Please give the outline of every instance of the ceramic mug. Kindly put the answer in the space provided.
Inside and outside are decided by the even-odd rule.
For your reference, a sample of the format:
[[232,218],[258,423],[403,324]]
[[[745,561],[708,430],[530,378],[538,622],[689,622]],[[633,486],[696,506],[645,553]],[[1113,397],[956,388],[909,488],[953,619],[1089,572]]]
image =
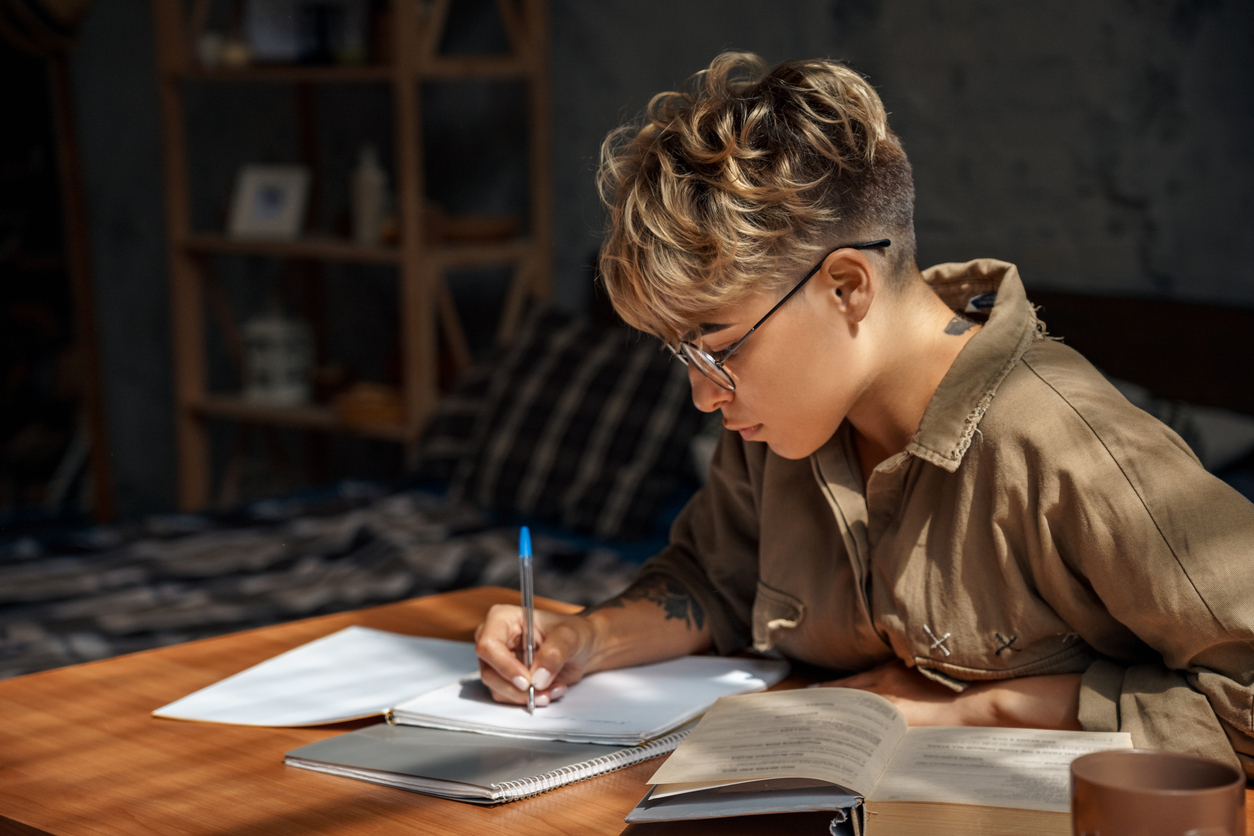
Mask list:
[[1071,764],[1071,803],[1073,836],[1246,836],[1244,773],[1230,765],[1200,756],[1160,751],[1134,749],[1097,752],[1076,758]]

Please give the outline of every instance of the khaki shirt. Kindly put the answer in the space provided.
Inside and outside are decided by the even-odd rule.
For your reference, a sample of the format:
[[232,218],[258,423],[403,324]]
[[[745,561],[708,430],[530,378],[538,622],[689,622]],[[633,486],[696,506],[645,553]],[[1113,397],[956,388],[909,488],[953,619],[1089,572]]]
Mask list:
[[856,672],[896,658],[959,691],[973,681],[1059,673],[1083,673],[1079,720],[1089,730],[1130,732],[1135,745],[1200,753],[1242,764],[1254,776],[1254,504],[1208,473],[1177,434],[1124,399],[1080,354],[1043,334],[1014,266],[993,260],[935,266],[923,275],[957,311],[973,296],[995,289],[998,298],[985,327],[971,338],[939,385],[907,450],[881,463],[864,486],[848,423],[812,457],[792,462],[727,432],[720,441],[708,483],[690,502],[673,526],[671,544],[643,568],[681,582],[702,605],[717,649],[726,654],[751,645],[826,668]]

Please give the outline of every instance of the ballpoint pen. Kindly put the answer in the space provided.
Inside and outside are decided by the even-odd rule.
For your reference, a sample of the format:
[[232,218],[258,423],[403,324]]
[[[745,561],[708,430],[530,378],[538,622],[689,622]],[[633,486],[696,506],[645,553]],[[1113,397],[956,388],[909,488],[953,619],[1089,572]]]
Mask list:
[[[529,674],[534,661],[534,598],[532,553],[529,527],[523,526],[520,531],[519,552],[521,579],[521,595],[525,621],[524,632],[524,658]],[[534,714],[535,704],[535,686],[529,683],[528,690],[527,710],[529,714]]]

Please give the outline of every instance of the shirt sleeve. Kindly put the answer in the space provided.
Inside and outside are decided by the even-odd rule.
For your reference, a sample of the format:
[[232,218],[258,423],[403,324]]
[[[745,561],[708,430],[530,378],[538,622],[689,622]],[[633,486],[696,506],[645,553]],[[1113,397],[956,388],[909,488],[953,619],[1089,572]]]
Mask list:
[[1174,671],[1161,664],[1119,665],[1106,660],[1094,661],[1082,678],[1080,700],[1080,723],[1088,731],[1122,731],[1130,733],[1136,747],[1185,751],[1229,763],[1245,771],[1247,777],[1254,777],[1254,757],[1250,756],[1249,734],[1223,721],[1213,708],[1204,686],[1198,684],[1194,675]]
[[716,450],[708,480],[683,509],[671,529],[669,546],[642,566],[641,576],[659,575],[679,583],[695,598],[708,622],[715,649],[724,654],[742,650],[751,644],[751,614],[758,576],[758,500],[752,473],[760,473],[766,445],[754,445],[762,450],[751,450],[739,437],[724,432]]
[[[1092,444],[1074,446],[1072,454],[1059,454],[1069,465],[1056,472],[1056,495],[1070,499],[1042,515],[1062,559],[1106,609],[1116,629],[1081,629],[1081,634],[1102,656],[1082,677],[1080,720],[1086,729],[1129,731],[1136,746],[1192,752],[1239,764],[1254,778],[1254,505],[1222,481],[1204,471],[1186,445],[1167,428],[1135,409],[1103,423],[1091,421]],[[1073,599],[1061,606],[1080,608]],[[1082,613],[1072,623],[1085,623]]]

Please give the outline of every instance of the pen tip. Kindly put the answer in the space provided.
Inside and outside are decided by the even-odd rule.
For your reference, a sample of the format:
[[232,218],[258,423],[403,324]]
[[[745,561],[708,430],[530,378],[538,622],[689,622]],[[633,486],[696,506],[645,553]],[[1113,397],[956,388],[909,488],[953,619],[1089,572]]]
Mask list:
[[520,533],[519,555],[529,557],[532,555],[531,538],[528,526],[522,526]]

